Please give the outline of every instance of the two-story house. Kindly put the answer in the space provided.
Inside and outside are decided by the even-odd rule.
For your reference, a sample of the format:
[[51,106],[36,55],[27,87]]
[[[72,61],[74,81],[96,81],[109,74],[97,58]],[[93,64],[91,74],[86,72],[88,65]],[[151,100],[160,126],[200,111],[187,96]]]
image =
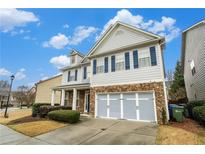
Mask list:
[[161,123],[162,117],[162,110],[167,111],[167,102],[165,86],[165,80],[163,58],[163,51],[165,44],[165,39],[162,37],[126,24],[117,21],[115,24],[109,27],[91,49],[86,56],[75,50],[72,50],[70,57],[71,65],[60,70],[63,72],[61,85],[53,88],[51,104],[54,105],[55,91],[61,91],[61,105],[71,105],[73,110],[78,110],[82,113],[87,113],[97,117],[119,119],[135,120],[139,121],[156,122]]
[[189,101],[196,101],[205,100],[205,19],[195,24],[183,31],[182,36],[182,47],[181,58],[186,90],[187,96]]

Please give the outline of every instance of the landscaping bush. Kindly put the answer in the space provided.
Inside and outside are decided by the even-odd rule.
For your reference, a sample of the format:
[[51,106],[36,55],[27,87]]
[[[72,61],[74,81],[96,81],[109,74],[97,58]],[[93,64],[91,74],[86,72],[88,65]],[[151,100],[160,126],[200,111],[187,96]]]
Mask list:
[[[32,106],[32,116],[35,117],[38,115],[39,115],[39,110],[40,106],[48,105],[52,105],[49,103],[34,103]],[[60,104],[55,104],[55,106],[59,105]]]
[[57,111],[52,111],[48,113],[49,120],[50,119],[59,121],[71,123],[75,123],[79,121],[80,115],[81,114],[77,111],[71,110],[55,110]]
[[193,111],[192,113],[193,108],[197,106],[201,106],[205,105],[205,101],[192,101],[194,102],[190,102],[186,105],[185,109],[187,109],[190,117],[193,118]]
[[205,106],[204,105],[202,106],[197,106],[193,108],[193,118],[201,124],[205,126]]
[[71,110],[72,108],[73,107],[61,106],[56,106],[46,105],[42,105],[44,106],[40,106],[39,109],[39,113],[40,117],[45,118],[43,117],[47,116],[47,115],[50,111],[61,110],[59,109],[66,110]]

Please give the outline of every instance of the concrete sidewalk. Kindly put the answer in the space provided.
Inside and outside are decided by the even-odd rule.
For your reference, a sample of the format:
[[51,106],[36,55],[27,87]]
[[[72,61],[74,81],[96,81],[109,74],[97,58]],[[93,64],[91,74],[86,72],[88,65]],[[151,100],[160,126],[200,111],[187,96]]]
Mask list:
[[38,139],[32,138],[17,132],[5,126],[0,124],[0,145],[4,144],[7,145],[16,145],[20,144],[29,145],[36,145],[49,144],[44,141],[42,141]]

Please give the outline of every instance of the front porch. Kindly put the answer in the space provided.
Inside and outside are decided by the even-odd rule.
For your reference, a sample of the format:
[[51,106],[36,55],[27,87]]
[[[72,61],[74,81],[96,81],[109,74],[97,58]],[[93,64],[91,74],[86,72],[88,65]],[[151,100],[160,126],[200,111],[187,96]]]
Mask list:
[[68,85],[60,86],[52,88],[51,105],[54,106],[55,102],[55,93],[58,91],[62,92],[61,93],[60,105],[63,106],[68,106],[72,107],[72,110],[76,110],[80,112],[81,113],[86,113],[88,114],[90,110],[90,85],[88,84],[77,84],[73,85]]

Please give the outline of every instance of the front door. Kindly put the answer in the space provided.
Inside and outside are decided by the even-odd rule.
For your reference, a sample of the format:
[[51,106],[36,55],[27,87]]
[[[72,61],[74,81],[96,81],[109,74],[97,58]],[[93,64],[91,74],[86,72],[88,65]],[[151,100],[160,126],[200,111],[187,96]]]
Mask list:
[[87,114],[90,110],[90,94],[89,93],[85,93],[85,112],[87,112]]

